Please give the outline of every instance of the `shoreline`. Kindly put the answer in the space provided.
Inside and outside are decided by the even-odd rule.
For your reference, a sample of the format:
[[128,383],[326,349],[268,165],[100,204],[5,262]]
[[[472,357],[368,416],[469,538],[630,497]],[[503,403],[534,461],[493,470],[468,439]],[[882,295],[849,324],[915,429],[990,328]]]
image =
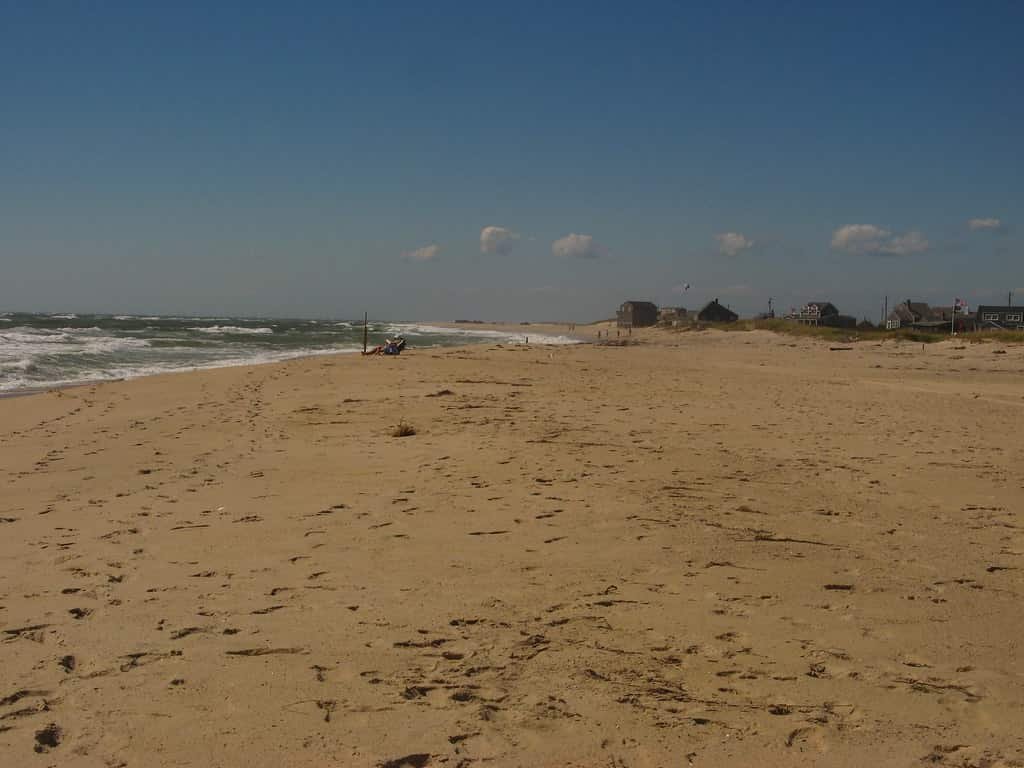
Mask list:
[[[529,346],[561,347],[606,342],[614,344],[626,338],[654,345],[677,346],[694,334],[725,334],[741,336],[748,334],[768,334],[782,341],[801,342],[811,348],[818,347],[827,348],[835,339],[802,334],[791,334],[772,329],[726,329],[711,327],[695,330],[653,326],[634,329],[624,337],[619,335],[615,322],[606,320],[587,324],[523,323],[488,323],[441,321],[409,323],[416,326],[453,330],[490,332],[523,337],[528,341],[532,331],[535,338],[572,339],[568,342],[529,344]],[[0,391],[0,400],[19,398],[76,388],[149,379],[155,377],[239,368],[245,368],[284,364],[292,361],[352,355],[361,356],[359,349],[340,349],[325,351],[315,351],[279,359],[254,362],[228,362],[106,379],[93,379],[34,385],[27,387]],[[1012,349],[1019,345],[997,338],[971,338],[953,337],[928,344],[936,349],[952,346],[968,348],[999,342]],[[480,347],[488,344],[519,343],[486,336],[478,336],[467,344],[408,347],[409,352]],[[856,339],[846,342],[857,345],[879,345],[889,341],[911,347],[921,342],[900,337]],[[598,332],[606,335],[599,339]]]
[[[50,391],[98,384],[142,379],[170,374],[189,373],[227,368],[257,366],[310,358],[355,354],[361,354],[360,348],[340,348],[306,351],[301,353],[286,355],[276,359],[238,361],[228,358],[223,361],[200,365],[148,372],[112,378],[97,378],[77,380],[33,383],[23,387],[0,390],[0,399],[30,396]],[[433,327],[446,330],[455,330],[467,332],[464,344],[416,346],[414,336],[410,338],[409,351],[449,348],[501,342],[501,340],[484,335],[473,336],[472,331],[499,332],[512,336],[519,335],[519,331],[509,326],[498,326],[482,328],[470,327],[454,323],[410,323],[403,323],[416,327]],[[568,337],[550,333],[537,333],[539,337],[551,339]],[[381,332],[376,332],[375,336],[381,336]],[[509,343],[517,343],[511,339]]]
[[[117,378],[115,379],[100,379],[77,382],[71,382],[44,386],[23,388],[0,391],[0,400],[5,399],[11,399],[67,390],[107,383],[117,383],[129,380],[125,378]],[[145,378],[141,376],[135,378]]]
[[335,351],[319,351],[272,360],[265,360],[253,362],[230,362],[157,371],[137,375],[112,378],[89,379],[78,381],[65,381],[7,390],[0,390],[0,399],[28,396],[69,389],[130,381],[136,381],[159,377],[200,373],[211,371],[276,365],[304,359],[360,354],[359,350],[339,350]]
[[[920,340],[897,335],[856,338],[834,338],[826,334],[809,333],[801,328],[792,333],[776,328],[740,327],[720,328],[713,326],[698,329],[655,326],[625,330],[618,328],[614,320],[603,320],[584,324],[543,322],[401,321],[400,325],[466,333],[469,340],[474,332],[485,334],[502,334],[512,337],[504,343],[530,342],[531,337],[564,340],[557,343],[578,344],[600,342],[621,343],[623,338],[645,343],[676,345],[685,334],[694,332],[747,333],[761,332],[774,334],[782,338],[823,343],[866,343],[905,342],[911,346]],[[50,390],[140,379],[172,373],[183,373],[224,368],[271,364],[295,359],[359,353],[360,349],[313,350],[277,359],[237,362],[232,361],[157,371],[106,379],[102,378],[30,384],[16,389],[0,390],[0,400],[40,394]],[[1002,343],[1011,348],[1017,346],[1015,337],[1003,338],[996,335],[980,336],[965,335],[938,340],[930,339],[929,344],[955,343],[960,344]],[[476,336],[477,341],[452,346],[461,346],[503,342],[489,336]],[[416,351],[416,346],[410,346],[409,351]],[[422,347],[428,349],[443,347]]]

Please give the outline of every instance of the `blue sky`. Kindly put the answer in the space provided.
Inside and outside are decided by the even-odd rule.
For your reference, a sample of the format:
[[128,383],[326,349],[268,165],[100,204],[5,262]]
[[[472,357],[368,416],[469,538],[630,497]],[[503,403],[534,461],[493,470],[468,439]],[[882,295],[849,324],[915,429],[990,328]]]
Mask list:
[[1003,301],[1011,288],[1024,300],[1024,100],[1024,11],[1019,3],[546,3],[238,3],[36,2],[0,2],[0,267],[0,309],[356,316],[365,309],[382,317],[588,320],[608,316],[625,297],[696,306],[716,296],[747,314],[764,309],[770,295],[781,308],[811,299],[831,299],[844,311],[878,318],[884,294],[896,299]]

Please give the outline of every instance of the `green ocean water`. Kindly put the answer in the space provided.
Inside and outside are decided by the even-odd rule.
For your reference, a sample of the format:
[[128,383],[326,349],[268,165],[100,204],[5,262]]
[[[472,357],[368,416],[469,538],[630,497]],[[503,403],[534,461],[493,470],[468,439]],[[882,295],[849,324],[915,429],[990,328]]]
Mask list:
[[[362,350],[363,327],[360,320],[120,315],[60,313],[49,314],[0,312],[0,392],[90,381],[129,378],[160,373],[269,362],[314,355],[354,353]],[[449,329],[411,322],[376,322],[369,325],[370,346],[383,343],[385,337],[402,334],[408,339],[408,349],[461,345],[477,342],[521,343],[526,335],[471,329]],[[531,343],[572,344],[571,338],[530,333]]]

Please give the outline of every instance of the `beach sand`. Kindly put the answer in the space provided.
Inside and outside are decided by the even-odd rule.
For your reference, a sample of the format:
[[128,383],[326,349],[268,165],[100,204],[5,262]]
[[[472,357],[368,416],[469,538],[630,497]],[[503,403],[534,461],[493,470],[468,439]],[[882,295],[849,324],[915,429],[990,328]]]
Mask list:
[[[1008,766],[1024,762],[1024,348],[989,345],[858,344],[851,350],[759,332],[641,333],[628,346],[502,347],[414,350],[395,358],[345,356],[164,376],[0,400],[0,766],[560,766],[887,765]],[[417,434],[391,436],[402,418]]]

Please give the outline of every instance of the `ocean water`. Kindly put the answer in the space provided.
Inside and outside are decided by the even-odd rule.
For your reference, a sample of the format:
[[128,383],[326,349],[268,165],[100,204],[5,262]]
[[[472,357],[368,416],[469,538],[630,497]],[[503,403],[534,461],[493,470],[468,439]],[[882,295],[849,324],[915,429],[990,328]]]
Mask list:
[[[315,355],[359,352],[362,348],[363,323],[334,320],[119,315],[0,313],[0,392],[93,381],[123,379],[168,372],[261,363]],[[526,335],[536,344],[572,344],[570,337],[533,334],[527,328],[520,334],[470,329],[449,329],[408,322],[370,323],[369,343],[372,348],[391,335],[404,334],[410,351],[418,348],[463,345],[476,342],[523,343]]]

